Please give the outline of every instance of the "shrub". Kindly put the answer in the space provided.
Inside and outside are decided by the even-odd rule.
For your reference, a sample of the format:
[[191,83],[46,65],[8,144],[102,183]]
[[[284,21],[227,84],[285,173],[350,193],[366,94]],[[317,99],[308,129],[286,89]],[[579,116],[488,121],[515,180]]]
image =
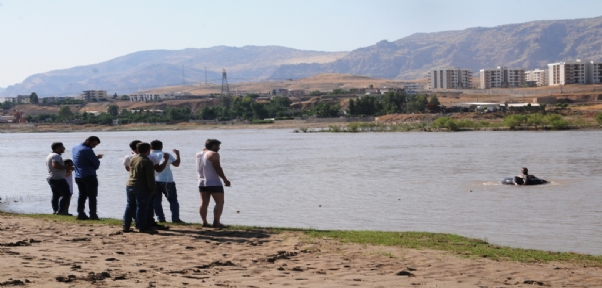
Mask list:
[[329,125],[329,127],[328,131],[331,132],[342,132],[344,131],[340,125]]
[[563,119],[561,115],[555,114],[549,114],[544,117],[544,121],[554,129],[567,129],[568,127],[568,122]]
[[449,117],[438,117],[431,125],[431,127],[436,128],[440,128],[438,129],[444,128],[450,131],[457,131],[459,130],[459,126],[457,122]]
[[254,120],[250,123],[255,124],[270,124],[275,122],[272,120]]
[[602,125],[602,112],[600,113],[598,113],[595,117],[596,122],[601,125]]
[[347,130],[350,132],[358,132],[359,130],[359,123],[357,122],[352,122],[347,125]]
[[511,129],[513,129],[525,123],[527,118],[526,115],[514,114],[515,115],[510,115],[504,118],[503,123]]

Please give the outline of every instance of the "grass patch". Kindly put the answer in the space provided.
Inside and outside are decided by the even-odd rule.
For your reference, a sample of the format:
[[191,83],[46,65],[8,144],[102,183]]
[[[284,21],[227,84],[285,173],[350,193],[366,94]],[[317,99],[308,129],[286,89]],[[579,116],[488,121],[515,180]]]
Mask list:
[[[355,243],[365,245],[380,245],[414,249],[429,249],[443,251],[462,257],[473,258],[487,258],[498,261],[514,261],[528,263],[562,262],[590,266],[602,266],[602,255],[597,256],[570,252],[554,252],[530,249],[513,248],[491,244],[484,240],[469,238],[453,234],[420,232],[401,232],[367,231],[323,230],[292,228],[246,226],[232,225],[226,230],[247,231],[262,231],[274,234],[285,232],[298,232],[312,239],[328,238],[337,240],[343,243]],[[121,227],[123,220],[106,218],[96,221],[79,221],[73,216],[66,216],[43,214],[20,214],[0,212],[0,216],[10,216],[25,217],[49,221],[90,225],[111,225]],[[177,224],[169,223],[170,227],[180,225],[201,227],[200,223]]]
[[463,257],[476,258],[487,258],[499,261],[515,261],[529,263],[545,263],[553,261],[565,262],[595,266],[602,266],[602,256],[597,256],[568,252],[554,252],[530,249],[513,248],[490,244],[486,241],[478,239],[473,239],[453,234],[418,232],[392,232],[370,231],[329,231],[312,230],[304,232],[312,237],[327,237],[336,239],[342,242],[375,245],[394,246],[413,249],[428,249],[446,251]]

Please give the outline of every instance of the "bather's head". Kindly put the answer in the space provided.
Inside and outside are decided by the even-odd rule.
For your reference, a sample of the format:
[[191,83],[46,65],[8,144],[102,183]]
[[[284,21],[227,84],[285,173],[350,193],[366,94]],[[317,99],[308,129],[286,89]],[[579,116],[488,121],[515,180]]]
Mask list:
[[528,168],[524,167],[521,169],[522,174],[527,175],[528,175]]

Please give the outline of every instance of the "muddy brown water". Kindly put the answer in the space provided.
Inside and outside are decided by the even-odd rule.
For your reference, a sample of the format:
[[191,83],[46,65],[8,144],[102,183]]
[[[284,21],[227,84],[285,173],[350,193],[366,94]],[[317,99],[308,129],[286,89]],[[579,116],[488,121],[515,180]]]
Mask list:
[[[244,130],[187,131],[111,132],[93,133],[103,141],[94,151],[105,154],[99,171],[99,217],[121,218],[125,205],[125,183],[128,175],[121,163],[124,156],[130,153],[128,143],[136,138],[145,141],[161,139],[166,149],[179,148],[183,159],[180,167],[172,168],[177,186],[182,220],[199,223],[198,207],[200,199],[197,187],[194,154],[201,150],[207,137],[222,140],[222,165],[233,186],[226,189],[226,202],[223,219],[226,224],[331,229],[443,232],[484,239],[492,243],[524,248],[602,254],[602,131],[519,132],[397,133],[294,133],[290,130]],[[0,196],[3,200],[0,209],[30,213],[51,213],[50,190],[46,182],[44,160],[53,141],[62,141],[68,149],[63,158],[71,158],[70,148],[87,137],[90,133],[15,133],[0,135]],[[551,181],[549,185],[526,187],[501,186],[500,179],[516,175],[523,166],[527,166],[532,174]],[[75,214],[77,202],[77,187],[69,210]],[[164,199],[163,206],[168,220],[170,216],[168,204]]]

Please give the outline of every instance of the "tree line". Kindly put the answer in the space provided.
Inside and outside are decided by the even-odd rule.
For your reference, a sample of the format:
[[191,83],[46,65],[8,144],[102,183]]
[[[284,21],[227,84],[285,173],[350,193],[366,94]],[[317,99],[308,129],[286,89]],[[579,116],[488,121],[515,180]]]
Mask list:
[[374,96],[364,96],[354,99],[349,99],[349,114],[353,116],[359,116],[363,115],[368,116],[377,116],[389,114],[412,113],[421,113],[427,111],[436,112],[440,110],[441,106],[438,99],[434,94],[429,100],[426,95],[408,95],[403,92],[392,91],[386,93],[380,97]]
[[[343,112],[339,104],[326,102],[318,103],[307,109],[292,109],[290,98],[283,96],[276,96],[265,102],[255,100],[260,96],[256,94],[249,94],[245,96],[219,96],[217,105],[203,107],[200,112],[194,113],[189,107],[181,108],[171,107],[163,111],[135,110],[131,111],[126,109],[119,110],[119,106],[112,104],[108,105],[106,110],[97,115],[85,112],[81,113],[72,111],[70,106],[62,105],[58,114],[42,114],[35,116],[28,115],[24,119],[29,122],[55,122],[110,125],[117,119],[122,124],[145,122],[151,123],[158,122],[178,122],[192,120],[209,120],[226,121],[233,120],[256,121],[268,118],[281,119],[294,119],[294,117],[337,117],[345,113],[351,116],[375,116],[398,113],[420,113],[426,111],[436,111],[440,110],[440,104],[436,96],[428,97],[424,95],[408,95],[401,91],[393,91],[377,96],[368,95],[350,99],[347,110]],[[40,100],[33,92],[29,101],[35,104]],[[2,108],[8,109],[15,104],[4,102]],[[341,89],[334,89],[332,95],[347,92]],[[319,90],[311,93],[318,94]]]

